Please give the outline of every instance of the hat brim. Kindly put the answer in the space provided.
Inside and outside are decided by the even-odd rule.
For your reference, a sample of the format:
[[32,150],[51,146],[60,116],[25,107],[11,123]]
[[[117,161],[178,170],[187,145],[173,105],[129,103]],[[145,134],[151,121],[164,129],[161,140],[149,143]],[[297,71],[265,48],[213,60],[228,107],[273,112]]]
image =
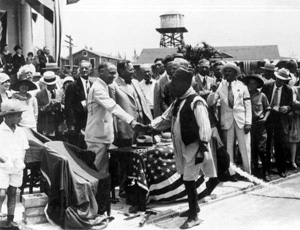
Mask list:
[[224,65],[220,71],[223,76],[224,76],[224,73],[225,69],[229,69],[227,68],[233,69],[237,72],[237,76],[241,75],[241,70],[236,66],[232,64],[226,64],[228,65]]
[[173,145],[173,142],[160,142],[156,143],[156,146],[162,146]]
[[282,80],[286,80],[287,81],[292,79],[289,75],[288,78],[282,76],[278,74],[279,73],[275,71],[274,74],[276,77],[277,78],[281,79]]
[[153,147],[153,145],[147,146],[142,146],[135,144],[134,143],[131,147],[135,149],[145,149]]
[[0,117],[3,116],[15,114],[21,113],[25,111],[26,110],[22,110],[20,111],[7,111],[9,112],[6,111],[0,112]]
[[48,82],[44,80],[44,77],[41,77],[40,81],[48,85],[53,85],[57,83],[59,79],[60,78],[56,75],[55,74],[56,78],[55,81],[51,82]]
[[274,71],[278,68],[272,69],[267,68],[263,67],[259,67],[262,69],[272,71]]
[[250,75],[248,77],[247,75],[244,79],[244,82],[247,86],[248,84],[250,79],[255,79],[258,83],[257,89],[258,88],[262,88],[264,84],[264,81],[260,78],[256,76]]
[[11,89],[15,91],[19,91],[20,85],[21,83],[25,82],[27,83],[29,87],[28,91],[36,90],[37,88],[37,87],[32,81],[28,80],[22,80],[16,83],[11,86]]

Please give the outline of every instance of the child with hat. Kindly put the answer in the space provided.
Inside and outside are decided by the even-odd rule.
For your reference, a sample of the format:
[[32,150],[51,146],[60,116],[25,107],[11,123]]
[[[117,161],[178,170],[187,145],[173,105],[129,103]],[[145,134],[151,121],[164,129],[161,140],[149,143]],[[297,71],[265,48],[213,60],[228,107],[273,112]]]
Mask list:
[[25,167],[24,160],[25,154],[25,150],[29,148],[28,140],[23,130],[18,125],[21,119],[22,112],[20,105],[18,101],[9,100],[1,103],[1,109],[0,116],[4,117],[4,121],[0,125],[0,182],[0,215],[4,216],[1,211],[3,202],[8,195],[7,204],[7,208],[8,212],[7,219],[7,227],[17,227],[17,223],[13,222],[16,203],[16,189],[22,185],[23,177],[23,170]]
[[22,115],[22,119],[20,122],[20,126],[25,127],[27,127],[35,130],[36,132],[37,128],[38,108],[37,99],[28,92],[38,89],[37,88],[37,86],[31,81],[29,76],[26,74],[21,74],[19,77],[18,82],[12,85],[11,88],[12,90],[16,91],[16,92],[12,94],[12,100],[18,100],[23,107],[24,108],[24,112]]
[[268,100],[265,94],[259,91],[258,88],[261,88],[264,84],[264,82],[259,75],[254,74],[254,75],[247,76],[243,79],[245,83],[248,87],[251,99],[252,113],[252,117],[251,138],[251,147],[252,169],[253,175],[258,176],[256,177],[261,177],[259,172],[258,165],[258,155],[262,162],[262,167],[263,171],[262,178],[266,181],[270,181],[268,173],[266,158],[266,153],[267,133],[265,128],[265,124],[270,114],[270,108]]

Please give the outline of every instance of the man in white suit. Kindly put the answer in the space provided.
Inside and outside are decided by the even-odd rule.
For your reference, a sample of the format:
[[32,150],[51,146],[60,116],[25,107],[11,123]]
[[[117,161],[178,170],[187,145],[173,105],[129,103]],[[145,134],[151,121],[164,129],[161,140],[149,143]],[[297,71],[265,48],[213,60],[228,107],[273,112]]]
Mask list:
[[[251,102],[249,92],[246,86],[241,82],[236,79],[241,73],[239,68],[233,64],[226,64],[221,70],[224,80],[222,81],[217,89],[213,87],[211,92],[208,97],[207,101],[209,106],[214,105],[220,98],[221,110],[221,127],[223,131],[225,143],[227,147],[227,152],[229,153],[231,162],[234,162],[234,148],[236,140],[235,137],[237,138],[239,147],[242,157],[243,167],[246,172],[251,173],[251,160],[250,137],[251,123],[252,119]],[[237,181],[234,170],[230,169],[230,181]]]
[[98,170],[102,172],[108,172],[108,168],[109,160],[107,150],[114,139],[113,114],[131,126],[130,127],[134,129],[139,126],[132,116],[126,112],[109,96],[109,92],[108,85],[112,83],[116,75],[116,66],[111,63],[105,63],[99,65],[98,69],[99,73],[99,76],[94,83],[90,89],[88,96],[88,115],[86,128],[85,133],[85,141],[86,141],[88,150],[92,151],[96,153],[95,165]]

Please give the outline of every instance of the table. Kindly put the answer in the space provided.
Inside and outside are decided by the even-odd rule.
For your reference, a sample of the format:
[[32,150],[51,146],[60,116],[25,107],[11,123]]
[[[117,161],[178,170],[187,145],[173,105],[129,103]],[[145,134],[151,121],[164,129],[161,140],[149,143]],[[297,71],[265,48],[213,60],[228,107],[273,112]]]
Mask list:
[[[137,193],[134,196],[138,204],[133,205],[141,205],[141,201],[148,203],[152,201],[169,202],[177,201],[187,199],[187,195],[185,189],[181,176],[177,173],[175,165],[175,158],[173,148],[169,146],[154,146],[146,149],[137,149],[129,147],[113,149],[109,150],[112,162],[120,161],[122,164],[122,158],[126,157],[128,165],[127,173],[128,181],[128,189],[129,193]],[[197,186],[198,200],[210,194],[217,184],[216,180],[204,177],[205,176],[199,176],[196,182]],[[137,189],[142,191],[135,192]],[[144,195],[146,197],[140,197]],[[126,194],[131,195],[133,194]]]

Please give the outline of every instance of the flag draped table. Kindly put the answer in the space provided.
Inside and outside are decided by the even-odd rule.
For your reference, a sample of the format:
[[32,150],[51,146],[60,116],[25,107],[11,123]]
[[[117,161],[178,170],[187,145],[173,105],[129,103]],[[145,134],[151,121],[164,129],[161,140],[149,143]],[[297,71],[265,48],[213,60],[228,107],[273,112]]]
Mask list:
[[[138,184],[138,187],[146,191],[146,198],[147,202],[154,201],[168,202],[182,200],[187,198],[185,188],[181,176],[176,172],[174,153],[172,147],[167,146],[163,147],[154,147],[146,149],[141,149],[123,148],[111,150],[112,158],[117,156],[116,152],[122,154],[127,153],[131,155],[129,156],[128,179],[132,182],[128,184],[130,185]],[[203,176],[199,176],[196,182],[197,184],[198,200],[210,194],[217,184],[215,179],[212,180]]]

